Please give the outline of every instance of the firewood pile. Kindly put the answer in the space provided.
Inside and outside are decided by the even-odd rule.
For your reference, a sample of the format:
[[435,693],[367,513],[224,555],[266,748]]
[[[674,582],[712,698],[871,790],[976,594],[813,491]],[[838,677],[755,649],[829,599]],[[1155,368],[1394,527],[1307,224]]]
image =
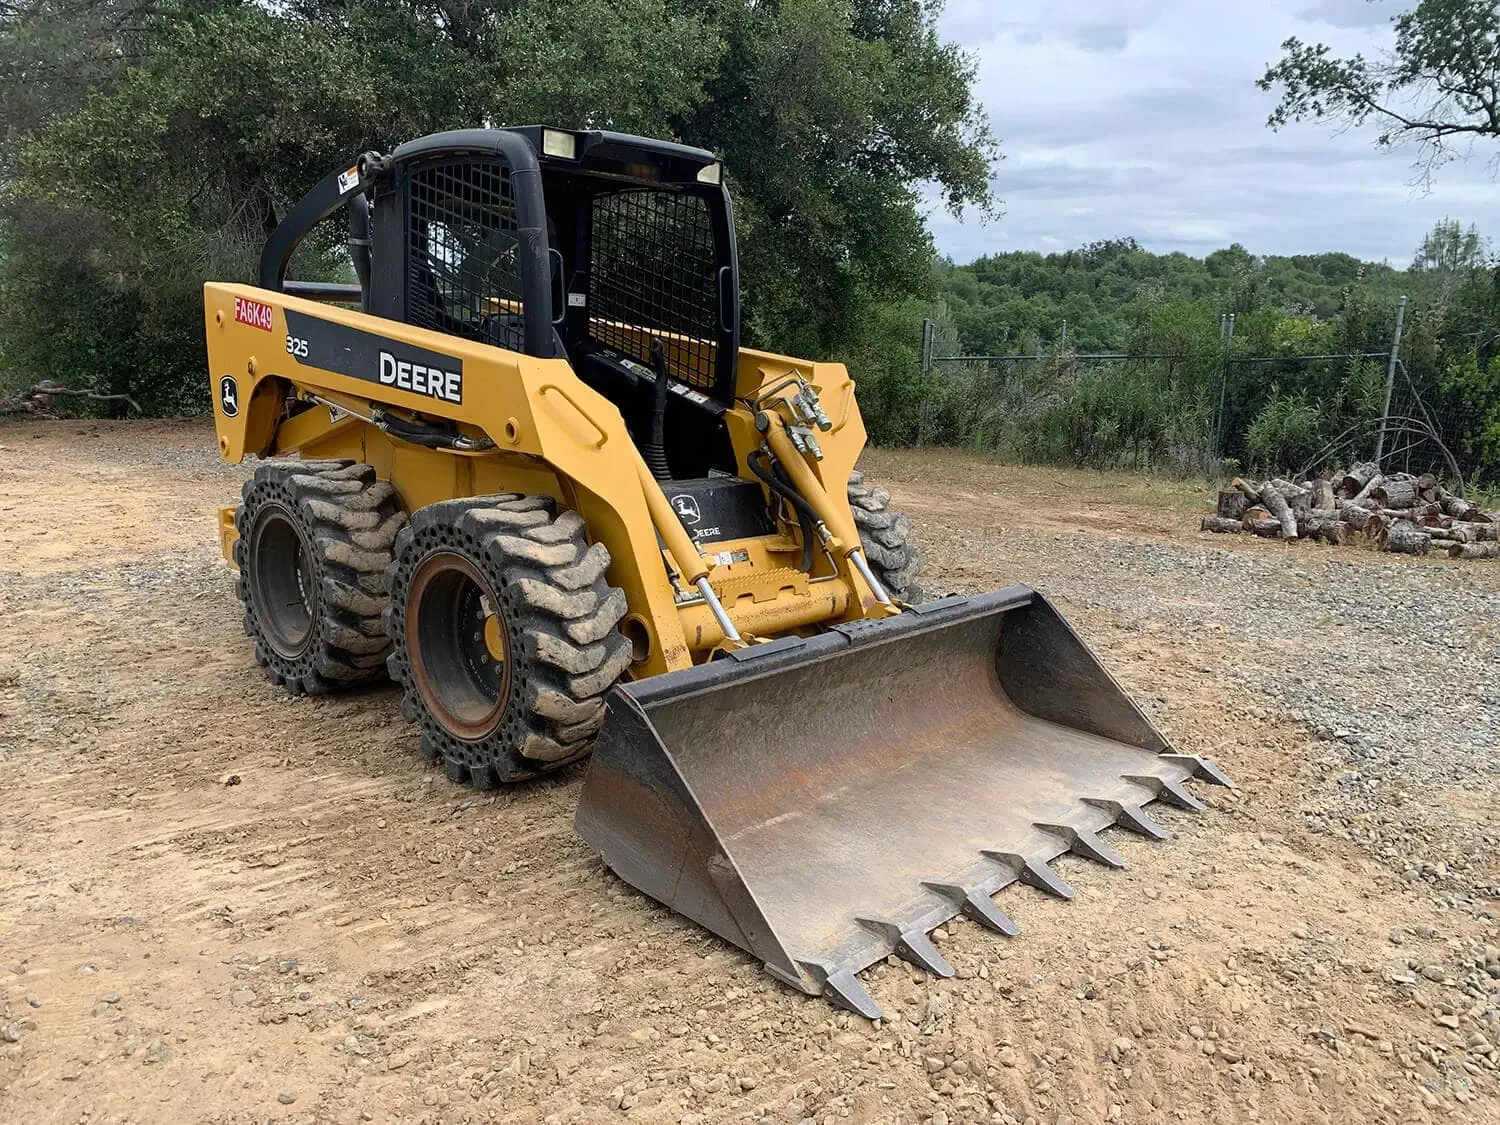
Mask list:
[[1339,545],[1363,544],[1386,551],[1420,556],[1436,549],[1456,558],[1500,558],[1500,512],[1484,513],[1472,502],[1448,492],[1431,474],[1415,475],[1398,472],[1383,476],[1374,462],[1356,464],[1345,474],[1327,474],[1299,483],[1279,478],[1256,482],[1236,478],[1229,489],[1219,492],[1216,515],[1204,518],[1201,529],[1218,533],[1250,533],[1267,538],[1312,539]]

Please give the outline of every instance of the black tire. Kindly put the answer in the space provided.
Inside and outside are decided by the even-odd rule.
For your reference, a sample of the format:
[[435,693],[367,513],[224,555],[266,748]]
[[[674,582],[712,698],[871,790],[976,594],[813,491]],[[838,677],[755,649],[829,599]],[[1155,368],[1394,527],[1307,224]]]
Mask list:
[[891,595],[910,604],[923,602],[924,592],[918,581],[923,563],[923,553],[916,544],[910,518],[891,507],[889,493],[883,489],[867,485],[861,472],[856,470],[850,474],[848,497],[865,555],[875,573]]
[[423,753],[442,762],[449,778],[487,789],[550,772],[588,753],[605,718],[605,695],[632,661],[631,645],[618,628],[627,608],[624,592],[606,584],[609,555],[603,544],[589,544],[583,520],[548,497],[507,494],[440,502],[418,510],[398,537],[386,580],[391,593],[385,624],[394,646],[388,662],[390,676],[403,688],[402,714],[420,726]]
[[387,603],[383,577],[396,536],[406,520],[389,482],[377,481],[373,467],[347,460],[264,462],[244,486],[235,519],[239,537],[234,548],[246,633],[255,641],[255,659],[270,680],[295,694],[316,694],[382,678],[390,645],[380,617]]

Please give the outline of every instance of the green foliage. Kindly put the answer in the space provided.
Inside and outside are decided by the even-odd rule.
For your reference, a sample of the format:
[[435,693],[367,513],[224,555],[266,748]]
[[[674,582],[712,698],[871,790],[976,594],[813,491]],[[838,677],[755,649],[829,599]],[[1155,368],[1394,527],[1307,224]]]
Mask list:
[[1290,471],[1303,467],[1321,444],[1320,431],[1324,416],[1320,406],[1310,401],[1304,391],[1286,395],[1273,386],[1270,397],[1257,414],[1246,434],[1246,447],[1252,468],[1267,474],[1280,470]]
[[[1296,471],[1320,455],[1329,462],[1372,453],[1377,422],[1384,407],[1388,353],[1398,295],[1410,293],[1392,414],[1430,414],[1467,475],[1500,476],[1500,453],[1490,428],[1500,407],[1500,389],[1479,375],[1500,351],[1500,272],[1483,264],[1487,245],[1474,229],[1445,221],[1426,237],[1408,271],[1360,262],[1345,254],[1259,258],[1237,244],[1198,260],[1181,254],[1153,255],[1127,238],[1060,254],[1013,253],[981,258],[966,266],[937,262],[938,303],[907,305],[902,330],[911,332],[898,363],[853,356],[864,402],[878,402],[879,417],[869,426],[876,440],[974,445],[1025,460],[1210,472],[1229,461],[1257,471]],[[919,305],[940,325],[938,354],[1034,356],[986,363],[941,363],[920,383],[899,369],[920,344]],[[1091,351],[1175,358],[1129,363],[1088,359]],[[1220,315],[1235,312],[1232,345],[1225,349]],[[1415,450],[1423,469],[1438,466],[1435,446]],[[1349,353],[1353,358],[1307,359]]]
[[[893,322],[884,305],[931,292],[931,247],[912,184],[936,183],[950,207],[986,206],[994,144],[971,93],[972,62],[935,33],[931,0],[499,0],[476,4],[397,0],[15,0],[0,13],[0,97],[8,127],[0,136],[1,350],[11,379],[54,376],[162,389],[151,409],[193,409],[206,402],[199,286],[206,279],[249,280],[266,234],[310,186],[357,153],[439,130],[490,121],[604,128],[677,139],[716,150],[727,160],[738,209],[747,342],[815,355],[866,350],[860,333]],[[345,276],[348,263],[335,231],[299,254],[299,274],[311,278]]]
[[1477,351],[1471,351],[1447,366],[1442,379],[1442,388],[1461,405],[1467,422],[1459,438],[1459,453],[1469,460],[1490,466],[1490,480],[1500,475],[1500,355],[1491,355],[1487,361],[1482,361]]

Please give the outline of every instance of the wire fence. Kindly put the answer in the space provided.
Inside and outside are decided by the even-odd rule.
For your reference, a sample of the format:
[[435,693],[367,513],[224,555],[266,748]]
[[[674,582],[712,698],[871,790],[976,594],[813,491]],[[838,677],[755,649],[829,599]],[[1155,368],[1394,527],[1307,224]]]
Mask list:
[[900,439],[913,444],[975,445],[1018,460],[1212,474],[1246,471],[1312,474],[1346,467],[1354,461],[1377,460],[1385,471],[1431,472],[1462,485],[1479,476],[1494,477],[1500,466],[1487,465],[1470,431],[1473,420],[1434,372],[1410,369],[1400,353],[1402,304],[1389,350],[1309,354],[1244,355],[1233,353],[1233,319],[1226,317],[1217,353],[1080,353],[1063,350],[1026,354],[935,356],[931,351],[932,332],[924,329],[922,389],[914,423]]

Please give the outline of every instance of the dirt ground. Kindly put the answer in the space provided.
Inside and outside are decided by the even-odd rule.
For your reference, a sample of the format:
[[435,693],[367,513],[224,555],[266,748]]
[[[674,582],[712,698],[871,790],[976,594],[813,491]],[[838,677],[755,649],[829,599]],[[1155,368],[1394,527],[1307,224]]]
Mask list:
[[[1025,933],[1007,941],[960,920],[935,935],[959,977],[936,981],[899,962],[864,974],[890,1019],[873,1025],[775,983],[749,958],[623,886],[570,831],[582,769],[492,797],[457,788],[422,761],[390,687],[334,698],[291,700],[261,678],[242,630],[232,577],[216,557],[215,508],[235,500],[247,469],[217,464],[207,423],[0,425],[0,1121],[804,1122],[963,1122],[1500,1121],[1496,852],[1479,854],[1460,882],[1411,877],[1365,843],[1360,829],[1400,819],[1396,805],[1338,819],[1345,766],[1330,745],[1275,702],[1250,697],[1234,677],[1258,639],[1234,618],[1185,632],[1169,616],[1142,628],[1110,599],[1066,598],[1060,606],[1184,751],[1210,754],[1242,787],[1206,792],[1207,814],[1158,812],[1175,837],[1165,845],[1110,833],[1131,865],[1120,872],[1065,858],[1058,867],[1080,893],[1071,904],[1013,887],[1000,900]],[[1206,560],[1227,546],[1301,573],[1315,548],[1208,539],[1194,530],[1202,495],[1139,478],[998,467],[964,454],[872,452],[865,466],[913,516],[928,548],[931,593],[1071,575],[1083,585],[1100,546],[1140,559],[1139,600],[1174,596],[1150,559]],[[1500,823],[1494,773],[1481,782],[1432,791],[1422,803],[1480,833]],[[1368,556],[1370,582],[1404,561]]]

